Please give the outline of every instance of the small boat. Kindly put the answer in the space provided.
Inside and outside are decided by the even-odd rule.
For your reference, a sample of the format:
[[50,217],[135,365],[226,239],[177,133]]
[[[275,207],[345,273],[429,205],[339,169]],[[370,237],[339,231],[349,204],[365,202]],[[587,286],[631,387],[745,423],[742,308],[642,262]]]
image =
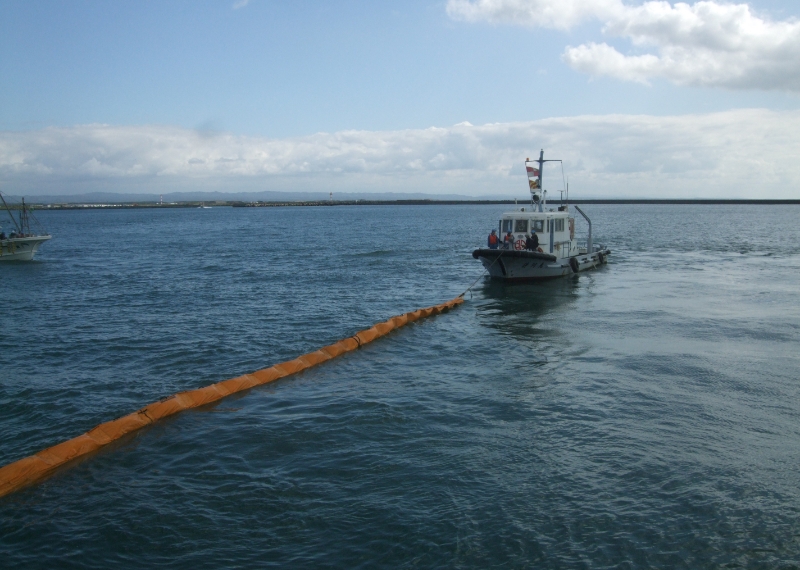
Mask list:
[[39,246],[46,241],[50,240],[52,236],[46,233],[34,233],[31,229],[31,219],[39,228],[41,226],[23,199],[19,210],[18,220],[16,219],[12,210],[8,205],[0,192],[0,199],[14,227],[8,236],[0,227],[0,261],[27,261],[32,260]]
[[492,278],[510,282],[544,280],[574,274],[606,264],[611,251],[604,246],[592,244],[592,220],[577,206],[571,206],[588,222],[588,236],[583,244],[575,238],[575,218],[571,215],[568,197],[556,208],[547,208],[547,193],[542,186],[542,173],[545,162],[561,162],[561,160],[545,160],[542,150],[538,160],[533,161],[529,159],[525,161],[531,195],[531,207],[504,213],[499,221],[499,235],[493,230],[495,237],[494,242],[473,251],[473,257],[480,260]]

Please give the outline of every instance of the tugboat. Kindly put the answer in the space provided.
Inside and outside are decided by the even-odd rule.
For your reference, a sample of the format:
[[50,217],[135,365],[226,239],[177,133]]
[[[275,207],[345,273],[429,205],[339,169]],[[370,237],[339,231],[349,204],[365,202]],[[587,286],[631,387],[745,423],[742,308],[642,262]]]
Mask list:
[[595,268],[606,263],[611,251],[604,246],[592,244],[592,222],[578,206],[572,206],[588,222],[588,236],[585,243],[579,243],[575,236],[575,218],[570,215],[568,199],[556,209],[547,207],[547,193],[542,186],[542,173],[545,162],[561,162],[561,160],[545,160],[542,149],[538,160],[525,159],[531,195],[531,207],[504,213],[499,221],[499,235],[493,232],[494,240],[490,238],[488,247],[474,250],[472,256],[480,260],[492,278],[508,282],[541,280],[565,276]]
[[19,220],[15,219],[13,213],[0,192],[0,200],[15,228],[8,236],[0,228],[0,261],[27,261],[32,260],[39,246],[46,241],[50,240],[52,236],[46,233],[37,234],[32,232],[30,224],[31,218],[40,227],[38,222],[23,199],[19,213]]

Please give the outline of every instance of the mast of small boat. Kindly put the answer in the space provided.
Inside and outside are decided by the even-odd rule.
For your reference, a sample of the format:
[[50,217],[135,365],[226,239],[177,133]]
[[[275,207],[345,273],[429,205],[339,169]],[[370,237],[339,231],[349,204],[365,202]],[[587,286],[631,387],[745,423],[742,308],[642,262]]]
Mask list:
[[[546,204],[546,192],[543,188],[543,166],[545,162],[564,162],[560,159],[551,159],[545,160],[543,157],[543,149],[541,149],[539,159],[536,161],[532,161],[538,164],[538,176],[537,181],[538,187],[530,189],[532,197],[531,199],[534,210],[538,210],[540,212],[544,212],[544,207]],[[531,161],[530,161],[526,160],[526,163]]]
[[538,204],[539,212],[544,212],[544,204],[546,197],[543,187],[543,166],[544,162],[543,155],[543,149],[540,149],[540,154],[538,162],[539,165],[538,188],[541,193],[541,197]]
[[27,212],[24,198],[22,198],[22,207],[19,213],[20,220],[20,224],[22,231],[23,236],[27,236],[31,233],[30,230],[30,225]]
[[10,217],[12,222],[15,226],[17,230],[18,233],[22,233],[22,230],[14,217],[12,212],[10,208],[6,202],[1,192],[0,195],[0,200],[2,200],[4,206]]

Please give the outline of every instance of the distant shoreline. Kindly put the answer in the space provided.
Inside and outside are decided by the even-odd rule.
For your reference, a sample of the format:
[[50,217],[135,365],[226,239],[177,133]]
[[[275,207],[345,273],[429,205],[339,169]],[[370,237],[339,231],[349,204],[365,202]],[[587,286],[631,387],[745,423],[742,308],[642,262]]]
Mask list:
[[[341,206],[404,206],[413,205],[417,206],[436,205],[513,205],[526,206],[530,202],[510,200],[453,200],[414,199],[410,200],[356,200],[332,201],[328,200],[310,201],[266,201],[254,202],[232,201],[158,203],[154,202],[106,203],[28,203],[37,210],[74,210],[164,208],[238,207],[298,207]],[[670,205],[800,205],[800,199],[626,199],[572,199],[569,203],[591,205],[595,204]],[[560,204],[559,200],[548,202],[554,207]],[[17,209],[16,205],[12,205],[11,209]]]

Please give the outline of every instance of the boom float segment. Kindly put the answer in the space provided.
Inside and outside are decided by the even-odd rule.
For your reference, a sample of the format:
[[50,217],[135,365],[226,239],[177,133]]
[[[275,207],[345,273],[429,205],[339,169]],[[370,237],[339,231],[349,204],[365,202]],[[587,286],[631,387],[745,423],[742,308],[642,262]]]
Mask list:
[[41,481],[60,468],[76,460],[90,455],[108,444],[159,420],[185,410],[213,403],[229,395],[286,377],[349,352],[409,323],[447,311],[463,302],[463,295],[439,305],[399,315],[331,345],[274,366],[216,383],[203,388],[178,393],[148,405],[137,411],[117,419],[100,424],[84,434],[41,451],[0,468],[0,497]]

